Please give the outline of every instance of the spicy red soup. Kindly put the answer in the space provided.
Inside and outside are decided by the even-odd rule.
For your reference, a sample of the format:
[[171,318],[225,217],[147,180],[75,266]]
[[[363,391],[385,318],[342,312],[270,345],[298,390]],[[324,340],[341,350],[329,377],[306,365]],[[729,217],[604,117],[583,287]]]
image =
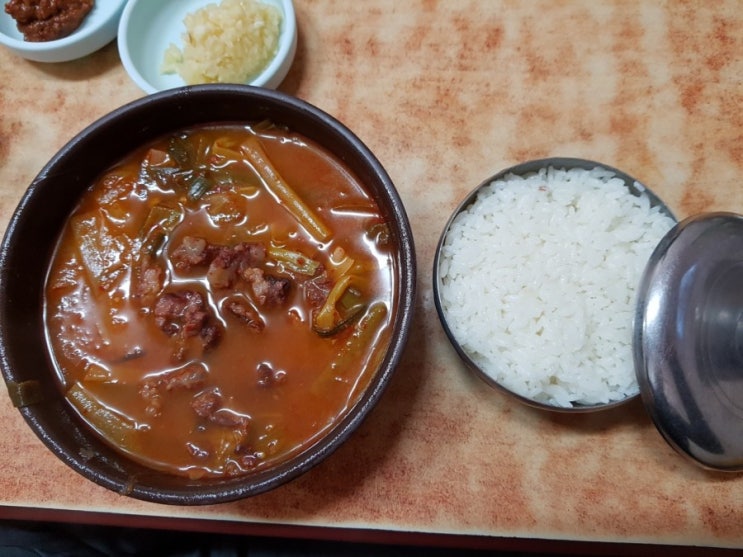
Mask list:
[[45,295],[45,315],[48,344],[67,398],[83,419],[110,444],[147,466],[192,478],[243,474],[287,459],[311,445],[355,404],[373,375],[390,341],[395,246],[380,208],[343,163],[306,138],[263,122],[255,125],[199,127],[164,137],[132,154],[93,183],[66,224],[50,268]]

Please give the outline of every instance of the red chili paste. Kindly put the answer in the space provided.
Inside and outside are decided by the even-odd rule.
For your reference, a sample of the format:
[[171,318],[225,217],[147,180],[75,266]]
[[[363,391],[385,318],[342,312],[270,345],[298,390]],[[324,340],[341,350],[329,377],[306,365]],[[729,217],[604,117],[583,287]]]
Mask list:
[[78,28],[93,7],[95,0],[10,0],[5,5],[5,12],[15,19],[19,31],[23,34],[26,41],[33,42],[51,41],[68,36]]

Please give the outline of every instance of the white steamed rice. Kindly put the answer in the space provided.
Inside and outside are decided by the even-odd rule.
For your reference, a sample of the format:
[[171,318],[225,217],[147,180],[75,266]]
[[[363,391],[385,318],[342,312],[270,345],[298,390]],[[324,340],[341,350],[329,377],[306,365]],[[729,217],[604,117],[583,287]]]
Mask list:
[[482,187],[473,203],[454,219],[445,237],[440,258],[440,298],[449,328],[468,356],[496,381],[517,394],[552,406],[569,407],[574,403],[590,405],[619,400],[638,392],[631,349],[635,291],[652,250],[675,222],[657,207],[651,208],[648,196],[634,196],[615,174],[599,167],[593,170],[548,168],[526,177],[511,175]]

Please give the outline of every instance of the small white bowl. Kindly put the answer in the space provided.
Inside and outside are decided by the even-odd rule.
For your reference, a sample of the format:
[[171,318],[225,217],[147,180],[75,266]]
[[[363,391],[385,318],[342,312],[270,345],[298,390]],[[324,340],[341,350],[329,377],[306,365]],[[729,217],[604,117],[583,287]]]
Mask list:
[[[160,69],[166,49],[171,44],[182,46],[182,36],[185,30],[184,16],[218,0],[129,0],[121,17],[118,34],[118,46],[122,64],[132,80],[144,91],[149,94],[186,85],[178,74],[163,74]],[[292,0],[261,0],[277,7],[282,11],[282,21],[277,54],[263,71],[246,84],[254,86],[275,89],[283,81],[291,66],[296,52],[297,36],[295,13]]]
[[96,2],[93,8],[83,21],[80,27],[71,34],[58,40],[39,42],[33,42],[25,41],[22,34],[17,29],[15,20],[3,10],[0,10],[0,43],[19,56],[34,61],[51,63],[64,62],[84,57],[98,50],[116,38],[119,20],[127,0],[104,0]]

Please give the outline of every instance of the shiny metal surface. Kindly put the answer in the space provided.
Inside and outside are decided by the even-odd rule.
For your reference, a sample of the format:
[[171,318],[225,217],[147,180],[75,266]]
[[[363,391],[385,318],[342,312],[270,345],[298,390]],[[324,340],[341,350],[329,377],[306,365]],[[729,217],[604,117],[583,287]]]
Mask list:
[[730,213],[710,213],[684,220],[671,230],[656,249],[647,267],[639,288],[634,345],[635,365],[644,403],[661,433],[676,450],[707,468],[728,471],[743,471],[743,216]]

